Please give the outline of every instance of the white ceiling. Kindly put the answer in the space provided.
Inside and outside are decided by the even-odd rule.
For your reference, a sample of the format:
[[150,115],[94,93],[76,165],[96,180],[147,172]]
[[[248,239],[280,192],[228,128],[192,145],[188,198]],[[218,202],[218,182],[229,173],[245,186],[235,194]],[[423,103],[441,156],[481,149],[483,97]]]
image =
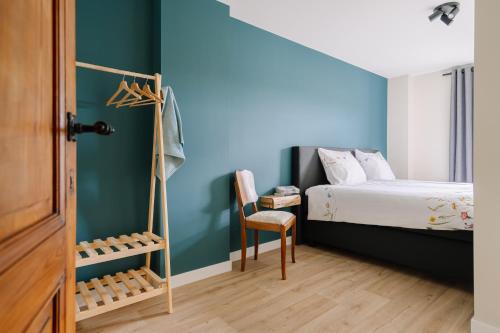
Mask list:
[[438,19],[430,23],[427,18],[435,7],[447,0],[250,0],[219,0],[230,6],[230,13],[232,17],[367,70],[388,78],[409,74],[418,74],[446,69],[454,66],[473,62],[474,24],[474,0],[461,0],[461,10],[456,19],[449,27]]

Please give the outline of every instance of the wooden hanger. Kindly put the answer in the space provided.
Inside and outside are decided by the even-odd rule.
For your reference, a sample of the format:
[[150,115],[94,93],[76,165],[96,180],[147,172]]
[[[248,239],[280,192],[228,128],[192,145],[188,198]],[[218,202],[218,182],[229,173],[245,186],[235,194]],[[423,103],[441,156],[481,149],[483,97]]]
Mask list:
[[[151,90],[149,86],[146,81],[142,89],[144,96],[146,96],[150,99],[146,100],[138,101],[127,104],[130,107],[137,107],[147,105],[155,104],[164,102],[163,99],[154,94]],[[160,90],[160,95],[162,94]]]
[[127,93],[121,100],[116,103],[116,108],[129,105],[142,100],[142,97],[147,95],[141,90],[141,89],[138,84],[134,78],[134,82],[131,84],[130,89],[132,92],[136,92],[139,96],[138,98],[134,96],[131,92]]
[[160,104],[161,104],[165,101],[162,99],[159,100],[161,101],[147,101],[136,103],[129,105],[130,108],[134,107],[138,107],[147,105]]
[[158,102],[163,102],[163,100],[157,96],[157,95],[152,92],[148,84],[146,83],[143,87],[143,91],[153,99],[157,101]]
[[150,102],[150,101],[155,99],[156,96],[153,95],[148,85],[146,89],[147,80],[146,82],[142,89],[140,88],[138,84],[135,84],[133,89],[141,95],[141,97],[148,97],[146,98],[148,99],[139,101],[137,100],[131,101],[130,103],[124,104],[122,105],[125,106],[132,105],[139,102],[141,103],[145,103]]
[[124,91],[134,96],[139,99],[143,98],[142,97],[128,87],[127,81],[123,78],[114,94],[110,97],[106,103],[107,106],[120,103],[121,100],[119,101],[114,100]]

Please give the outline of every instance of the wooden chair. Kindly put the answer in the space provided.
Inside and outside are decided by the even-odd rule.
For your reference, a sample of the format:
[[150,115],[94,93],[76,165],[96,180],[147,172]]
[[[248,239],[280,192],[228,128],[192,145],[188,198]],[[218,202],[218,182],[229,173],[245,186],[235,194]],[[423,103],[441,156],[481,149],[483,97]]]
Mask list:
[[[275,210],[269,211],[259,211],[257,207],[258,196],[255,189],[254,177],[252,172],[248,170],[238,170],[236,173],[235,187],[239,210],[241,229],[241,271],[245,271],[247,242],[246,233],[246,229],[254,229],[254,247],[255,251],[254,258],[256,261],[258,257],[258,248],[259,230],[279,232],[281,237],[281,261],[282,279],[286,281],[286,233],[288,229],[292,228],[292,243],[291,250],[292,262],[295,263],[296,222],[296,218],[294,214],[284,211],[279,211]],[[244,208],[249,204],[252,204],[252,208],[253,214],[246,216]]]

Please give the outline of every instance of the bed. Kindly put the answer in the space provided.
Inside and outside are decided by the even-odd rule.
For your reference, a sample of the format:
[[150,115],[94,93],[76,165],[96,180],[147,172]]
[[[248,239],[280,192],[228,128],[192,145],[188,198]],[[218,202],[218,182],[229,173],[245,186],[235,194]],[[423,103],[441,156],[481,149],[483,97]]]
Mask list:
[[[292,147],[292,182],[301,189],[302,203],[296,210],[297,218],[297,244],[325,245],[384,260],[393,263],[403,265],[443,278],[471,281],[473,276],[472,228],[473,214],[470,196],[470,185],[452,186],[455,191],[464,191],[463,195],[448,196],[444,193],[439,193],[439,188],[446,188],[446,184],[439,184],[427,182],[413,182],[390,181],[366,184],[362,190],[357,192],[344,188],[332,190],[328,182],[317,152],[318,147]],[[358,198],[358,204],[363,203],[364,209],[356,210],[349,206],[349,196]],[[329,200],[336,200],[335,212],[325,209]],[[309,196],[315,200],[312,206],[311,219],[308,220]],[[417,200],[407,194],[409,188],[417,192]],[[392,206],[396,212],[391,215],[382,214]],[[325,148],[333,150],[353,151],[351,149]],[[336,193],[334,198],[328,197],[329,192]],[[370,153],[376,150],[363,150]],[[310,196],[304,195],[307,190]],[[420,202],[416,206],[413,201]],[[380,191],[381,186],[386,191]]]

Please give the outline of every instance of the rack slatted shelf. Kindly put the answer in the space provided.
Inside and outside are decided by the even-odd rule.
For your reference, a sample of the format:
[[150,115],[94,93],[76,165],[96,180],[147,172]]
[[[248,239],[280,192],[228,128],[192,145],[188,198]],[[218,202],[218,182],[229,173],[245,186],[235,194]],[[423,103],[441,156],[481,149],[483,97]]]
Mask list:
[[143,267],[139,270],[130,269],[127,273],[119,272],[113,276],[107,275],[100,279],[94,278],[87,282],[81,281],[77,283],[75,308],[77,321],[81,320],[135,303],[165,293],[167,289],[165,280],[160,278],[159,276],[147,267]]
[[157,235],[149,232],[143,232],[142,234],[136,233],[132,233],[130,236],[126,235],[122,235],[117,238],[113,237],[108,237],[106,240],[96,239],[91,243],[84,241],[80,242],[76,247],[76,267],[80,267],[128,257],[160,250],[165,247],[165,240]]

